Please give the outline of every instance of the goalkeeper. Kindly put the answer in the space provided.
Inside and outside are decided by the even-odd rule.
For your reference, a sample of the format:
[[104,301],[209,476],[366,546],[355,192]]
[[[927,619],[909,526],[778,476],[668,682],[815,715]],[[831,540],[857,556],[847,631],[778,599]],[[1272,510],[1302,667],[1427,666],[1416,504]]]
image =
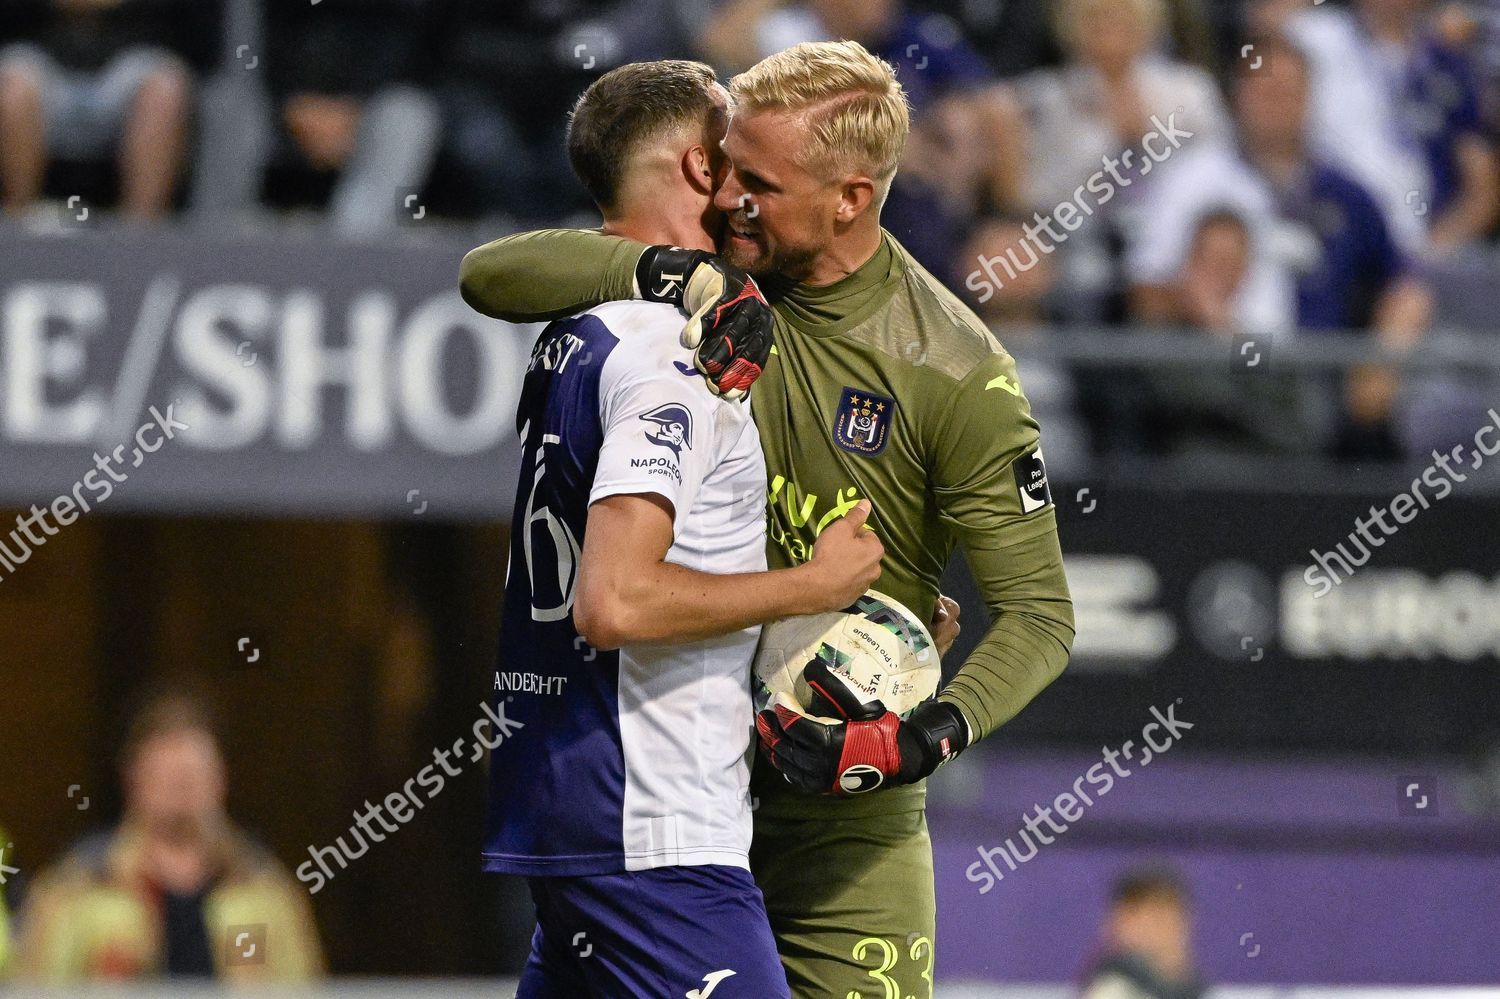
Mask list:
[[935,900],[923,781],[938,766],[1009,720],[1062,671],[1072,642],[1073,619],[1037,430],[1013,361],[979,320],[879,227],[879,212],[896,170],[909,126],[905,96],[888,65],[853,42],[803,44],[768,58],[730,82],[735,108],[724,147],[728,163],[715,203],[729,218],[721,248],[724,259],[758,276],[777,304],[771,357],[734,321],[744,283],[710,255],[578,231],[549,231],[508,237],[468,253],[460,282],[466,301],[489,316],[523,322],[555,318],[616,298],[670,301],[694,315],[684,337],[699,340],[698,365],[721,391],[739,395],[766,364],[752,403],[768,466],[768,557],[773,568],[807,560],[820,530],[867,497],[886,553],[877,587],[932,620],[941,574],[956,544],[963,548],[994,621],[980,644],[938,696],[904,720],[879,710],[829,726],[783,710],[758,719],[765,755],[751,782],[759,801],[751,858],[793,992],[798,997],[931,995]]

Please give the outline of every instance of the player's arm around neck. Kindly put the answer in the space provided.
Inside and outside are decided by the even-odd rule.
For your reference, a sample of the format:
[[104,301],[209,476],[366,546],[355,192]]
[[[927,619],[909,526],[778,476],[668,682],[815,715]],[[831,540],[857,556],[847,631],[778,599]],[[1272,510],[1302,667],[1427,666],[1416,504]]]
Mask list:
[[460,291],[467,304],[484,315],[516,323],[551,321],[609,301],[634,299],[636,266],[648,245],[594,230],[548,229],[507,236],[471,250],[464,256],[460,270]]
[[773,320],[769,305],[750,275],[725,263],[709,250],[645,243],[597,231],[556,229],[512,235],[469,251],[461,264],[460,289],[465,302],[482,314],[518,324],[554,320],[612,301],[637,299],[671,304],[689,315],[681,337],[682,346],[695,350],[694,362],[713,392],[733,401],[743,398],[764,369],[771,353]]
[[878,579],[884,547],[864,525],[870,508],[865,501],[820,534],[812,560],[793,568],[752,573],[716,574],[698,571],[665,561],[673,542],[673,508],[658,494],[612,495],[590,505],[573,616],[576,629],[594,648],[607,650],[634,643],[681,643],[716,637],[787,616],[832,611],[848,605]]

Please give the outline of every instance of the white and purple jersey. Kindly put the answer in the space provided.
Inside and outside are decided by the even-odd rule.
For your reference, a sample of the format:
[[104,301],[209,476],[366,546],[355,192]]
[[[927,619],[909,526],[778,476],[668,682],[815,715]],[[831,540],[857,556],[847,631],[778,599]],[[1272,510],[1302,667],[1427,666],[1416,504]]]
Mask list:
[[630,645],[613,652],[592,649],[574,628],[572,612],[589,504],[615,494],[655,493],[672,503],[674,539],[667,561],[714,574],[765,570],[764,458],[748,404],[723,401],[711,393],[678,339],[683,320],[675,309],[664,304],[624,302],[607,304],[547,326],[532,353],[516,421],[524,450],[513,520],[495,699],[520,726],[492,751],[484,870],[525,875],[594,875],[680,865],[746,866],[751,833],[747,757],[753,727],[748,677],[759,628],[685,645]]

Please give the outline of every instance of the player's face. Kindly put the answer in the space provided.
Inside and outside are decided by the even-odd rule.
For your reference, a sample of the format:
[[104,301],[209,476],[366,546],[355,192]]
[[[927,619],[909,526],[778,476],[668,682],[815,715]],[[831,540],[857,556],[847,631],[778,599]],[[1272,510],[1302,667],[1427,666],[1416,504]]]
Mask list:
[[784,112],[768,111],[732,117],[723,145],[729,170],[714,202],[728,218],[721,254],[730,262],[754,274],[778,273],[795,280],[802,280],[833,239],[835,213],[841,200],[841,182],[817,175],[798,162],[795,153],[811,140],[805,122],[798,116]]

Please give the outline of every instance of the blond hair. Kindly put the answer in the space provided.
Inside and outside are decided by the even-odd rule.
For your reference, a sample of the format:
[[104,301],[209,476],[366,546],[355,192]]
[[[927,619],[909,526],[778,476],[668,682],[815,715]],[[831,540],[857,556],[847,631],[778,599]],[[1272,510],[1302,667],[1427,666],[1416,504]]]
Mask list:
[[798,157],[803,166],[829,176],[848,170],[866,171],[877,183],[881,201],[897,169],[910,127],[909,104],[891,65],[853,41],[801,43],[764,59],[729,82],[735,114],[769,111],[804,112],[813,138],[809,148]]

